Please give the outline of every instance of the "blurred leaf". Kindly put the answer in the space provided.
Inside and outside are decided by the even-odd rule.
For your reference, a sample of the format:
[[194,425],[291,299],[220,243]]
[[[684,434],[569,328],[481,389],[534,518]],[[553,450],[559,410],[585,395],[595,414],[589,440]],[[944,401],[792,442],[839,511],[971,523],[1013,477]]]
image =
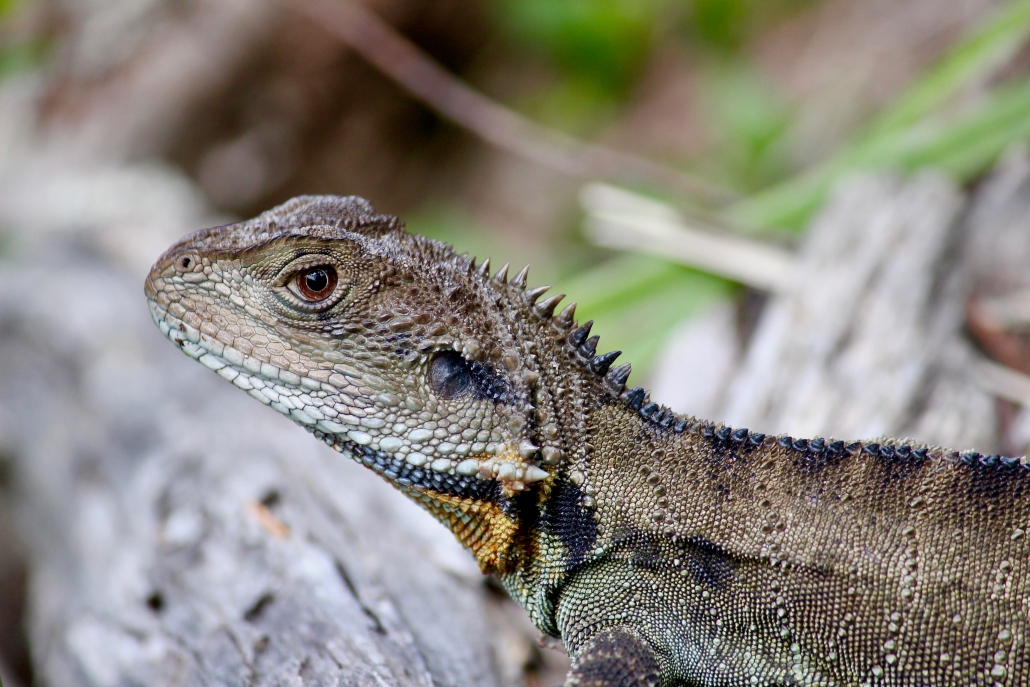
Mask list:
[[836,182],[849,173],[887,169],[909,171],[931,165],[948,171],[963,183],[986,170],[1009,145],[1030,139],[1030,81],[1024,80],[983,95],[979,100],[947,113],[936,112],[937,107],[1000,64],[1002,57],[1011,56],[1030,37],[1030,2],[1019,0],[1007,6],[997,18],[949,51],[936,67],[912,84],[898,99],[898,103],[872,125],[869,133],[824,163],[747,198],[729,209],[729,217],[744,226],[801,230]]
[[1018,142],[1030,140],[1030,80],[993,92],[976,106],[952,117],[925,122],[907,129],[867,140],[844,151],[825,164],[742,201],[730,209],[730,217],[745,226],[771,228],[801,229],[815,210],[820,206],[832,186],[844,176],[855,172],[888,169],[910,171],[926,166],[938,167],[950,173],[960,182],[968,181],[988,169],[1007,148]]
[[927,122],[895,137],[886,138],[880,142],[879,148],[893,148],[905,168],[910,169],[931,165],[942,168],[961,181],[968,181],[988,170],[1005,150],[1015,143],[1030,140],[1030,79],[995,91],[989,101],[975,111],[948,122]]
[[706,125],[716,139],[705,168],[711,168],[709,175],[717,178],[724,184],[743,191],[753,191],[783,178],[789,169],[785,138],[791,119],[791,114],[785,104],[785,98],[776,92],[772,84],[746,65],[735,60],[721,62],[708,77],[704,97],[708,113]]
[[21,0],[0,0],[0,20],[11,11],[23,1]]
[[745,0],[693,0],[692,17],[694,28],[701,39],[710,45],[725,49],[737,48],[742,41],[749,2]]
[[42,63],[46,53],[46,43],[42,40],[35,40],[29,42],[11,45],[0,48],[0,80],[12,74],[26,71],[38,66]]
[[785,16],[814,4],[819,0],[692,0],[689,4],[690,29],[703,45],[723,54],[737,52],[745,41]]
[[542,90],[520,101],[519,109],[527,113],[535,119],[573,135],[590,137],[601,123],[613,114],[618,101],[611,92],[601,87],[595,80],[584,78],[569,77],[553,87]]
[[594,80],[607,91],[624,92],[648,53],[663,0],[505,0],[497,5],[502,15],[501,24],[524,43],[543,52],[571,75]]
[[868,135],[875,137],[914,124],[971,84],[988,76],[1015,56],[1030,36],[1030,0],[1017,0],[1006,7],[991,21],[952,48],[941,61],[913,84],[874,122]]

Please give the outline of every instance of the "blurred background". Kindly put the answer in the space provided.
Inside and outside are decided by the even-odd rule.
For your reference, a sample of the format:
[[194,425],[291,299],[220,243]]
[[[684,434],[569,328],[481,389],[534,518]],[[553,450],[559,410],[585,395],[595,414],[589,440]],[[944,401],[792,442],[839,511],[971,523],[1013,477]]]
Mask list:
[[[789,290],[808,230],[841,185],[860,178],[932,179],[921,208],[952,208],[938,222],[947,237],[930,272],[956,261],[956,230],[971,216],[968,203],[998,164],[1016,165],[1030,134],[1030,1],[996,0],[366,0],[0,0],[0,282],[0,323],[12,341],[47,307],[55,310],[48,326],[96,342],[101,313],[143,308],[142,294],[105,304],[92,300],[62,321],[67,275],[99,260],[137,286],[160,251],[187,231],[252,216],[297,194],[360,194],[420,232],[499,265],[531,265],[531,284],[549,284],[579,302],[578,318],[593,319],[604,350],[619,349],[634,366],[634,379],[676,410],[729,417],[735,412],[731,389],[770,299]],[[0,673],[12,684],[31,683],[30,643],[52,619],[26,621],[27,608],[47,605],[33,595],[33,496],[24,403],[12,386],[29,360],[46,368],[49,358],[23,358],[0,346],[7,408],[0,416]],[[992,318],[996,301],[969,311],[964,290],[958,316],[981,355],[1014,372],[1025,367],[1025,303],[1005,292],[1008,316]],[[1028,379],[985,367],[992,425],[982,450],[1025,451],[1030,425],[1021,415]],[[905,193],[879,186],[844,202],[850,217],[874,212]],[[872,433],[918,425],[871,423]],[[75,493],[74,479],[49,497]],[[62,255],[56,268],[43,258]]]

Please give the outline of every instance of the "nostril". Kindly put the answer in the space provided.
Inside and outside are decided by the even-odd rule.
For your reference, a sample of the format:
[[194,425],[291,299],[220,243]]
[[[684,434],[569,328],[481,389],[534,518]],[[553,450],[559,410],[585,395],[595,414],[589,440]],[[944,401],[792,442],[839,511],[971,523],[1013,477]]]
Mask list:
[[196,265],[197,261],[195,257],[191,255],[184,255],[177,259],[176,264],[179,269],[183,271],[190,270]]

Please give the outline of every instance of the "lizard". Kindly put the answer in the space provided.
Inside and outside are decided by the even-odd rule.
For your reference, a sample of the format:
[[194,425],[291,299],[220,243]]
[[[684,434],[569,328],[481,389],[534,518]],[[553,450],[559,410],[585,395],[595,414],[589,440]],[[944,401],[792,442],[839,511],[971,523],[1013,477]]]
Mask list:
[[548,287],[528,288],[526,268],[509,279],[508,264],[495,271],[439,242],[419,236],[359,197],[301,196],[247,221],[198,231],[177,242],[155,264],[144,283],[150,311],[161,332],[187,354],[266,405],[288,416],[344,455],[370,468],[439,519],[524,609],[543,634],[562,639],[572,658],[567,687],[694,685],[1028,685],[1030,467],[1025,460],[889,439],[858,441],[766,435],[676,413],[652,401],[644,388],[627,386],[631,365],[614,365],[619,352],[600,353],[591,323],[575,320],[575,303],[558,310],[563,295],[543,297]]

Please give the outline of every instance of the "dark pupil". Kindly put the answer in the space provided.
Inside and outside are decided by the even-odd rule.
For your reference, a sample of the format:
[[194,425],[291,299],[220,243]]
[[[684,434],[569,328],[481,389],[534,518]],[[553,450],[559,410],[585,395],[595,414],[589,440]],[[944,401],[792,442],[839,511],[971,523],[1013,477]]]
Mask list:
[[437,395],[445,399],[452,399],[464,393],[472,384],[472,378],[468,363],[458,353],[451,351],[439,353],[430,363],[429,377],[432,388]]
[[328,276],[324,270],[316,270],[309,273],[305,276],[305,286],[311,291],[317,293],[326,289],[329,281]]

